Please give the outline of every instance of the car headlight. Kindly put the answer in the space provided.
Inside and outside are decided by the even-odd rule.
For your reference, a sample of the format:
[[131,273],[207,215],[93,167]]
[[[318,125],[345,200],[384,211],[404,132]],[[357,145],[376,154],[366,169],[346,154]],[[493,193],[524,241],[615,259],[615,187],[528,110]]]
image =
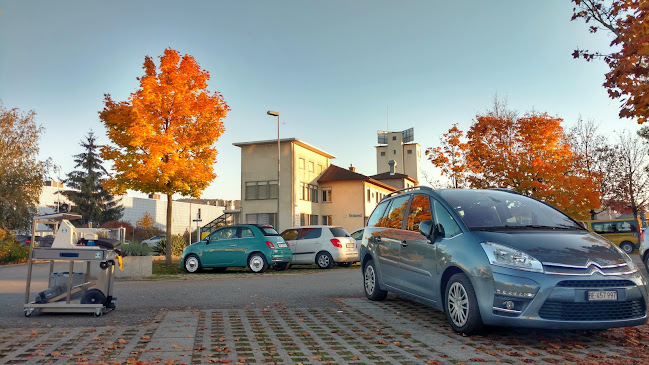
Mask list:
[[504,245],[491,242],[482,242],[481,245],[492,265],[515,269],[543,273],[543,267],[540,261],[529,255],[523,252]]

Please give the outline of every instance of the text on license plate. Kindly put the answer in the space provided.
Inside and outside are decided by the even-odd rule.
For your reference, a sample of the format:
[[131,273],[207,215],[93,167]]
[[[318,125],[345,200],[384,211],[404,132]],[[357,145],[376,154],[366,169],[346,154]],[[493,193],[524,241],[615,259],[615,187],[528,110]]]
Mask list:
[[280,248],[284,248],[288,246],[287,245],[286,243],[278,243],[278,247]]
[[352,248],[354,247],[354,243],[347,243],[346,246],[348,248]]
[[617,300],[617,291],[588,291],[588,300],[591,301],[600,301]]

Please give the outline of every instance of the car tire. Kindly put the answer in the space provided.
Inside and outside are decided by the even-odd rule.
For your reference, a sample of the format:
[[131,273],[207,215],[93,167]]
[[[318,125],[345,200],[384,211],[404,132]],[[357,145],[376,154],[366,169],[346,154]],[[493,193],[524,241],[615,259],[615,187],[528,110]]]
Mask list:
[[249,257],[248,262],[248,266],[251,271],[255,273],[262,273],[266,270],[268,266],[267,263],[263,254],[256,252],[258,253],[254,253]]
[[445,312],[448,320],[451,326],[456,332],[468,335],[479,333],[484,327],[481,317],[474,289],[468,277],[464,273],[459,273],[452,276],[447,284],[444,299]]
[[363,273],[363,277],[364,289],[366,296],[369,300],[376,301],[380,301],[384,300],[387,296],[388,292],[381,289],[379,285],[375,267],[372,260],[369,260],[366,264]]
[[644,265],[647,271],[649,272],[649,252],[648,252],[646,253],[645,254],[643,260]]
[[287,263],[277,263],[273,265],[274,270],[278,271],[282,271],[288,268],[289,264]]
[[316,261],[315,259],[317,266],[321,269],[327,269],[331,268],[334,262],[332,256],[327,252],[321,252],[316,255]]
[[634,246],[631,242],[625,241],[620,244],[620,247],[625,253],[630,254],[634,251]]
[[196,273],[201,271],[202,270],[202,266],[200,262],[200,260],[197,255],[191,254],[185,258],[184,266],[183,264],[185,270],[189,273]]

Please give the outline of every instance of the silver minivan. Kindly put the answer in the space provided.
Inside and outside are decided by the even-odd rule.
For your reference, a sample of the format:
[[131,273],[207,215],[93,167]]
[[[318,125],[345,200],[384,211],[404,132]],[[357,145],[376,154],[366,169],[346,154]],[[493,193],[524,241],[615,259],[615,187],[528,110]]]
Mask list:
[[[358,246],[355,239],[353,239],[345,229],[341,227],[321,225],[314,225],[310,226],[302,226],[290,228],[280,234],[289,245],[293,254],[291,264],[317,264],[319,268],[326,269],[332,267],[335,262],[340,266],[348,266],[359,260],[359,255]],[[273,267],[277,270],[282,270],[286,268],[286,264],[278,264]]]

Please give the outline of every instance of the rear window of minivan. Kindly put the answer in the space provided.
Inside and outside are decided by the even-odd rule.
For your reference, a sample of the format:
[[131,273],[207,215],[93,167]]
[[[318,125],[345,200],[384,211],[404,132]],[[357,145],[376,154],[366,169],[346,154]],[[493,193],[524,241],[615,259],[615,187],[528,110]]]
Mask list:
[[343,228],[339,227],[330,227],[331,232],[334,238],[335,237],[350,237],[349,233]]

